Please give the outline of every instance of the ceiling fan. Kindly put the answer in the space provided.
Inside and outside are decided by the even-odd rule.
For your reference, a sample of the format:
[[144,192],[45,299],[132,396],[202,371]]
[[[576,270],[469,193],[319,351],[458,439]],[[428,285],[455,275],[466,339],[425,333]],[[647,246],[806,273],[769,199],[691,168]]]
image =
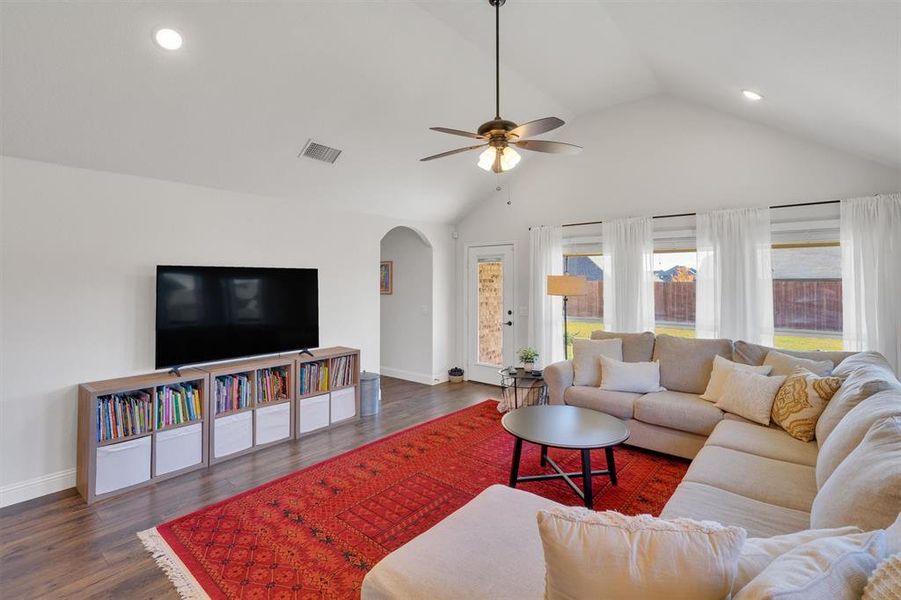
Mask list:
[[482,143],[437,154],[420,159],[422,161],[428,161],[476,149],[485,148],[481,155],[477,164],[482,169],[499,173],[511,170],[519,163],[521,157],[512,146],[532,151],[559,154],[578,154],[582,148],[576,145],[555,141],[522,139],[551,131],[564,125],[564,121],[556,117],[548,117],[528,122],[520,125],[500,117],[499,50],[499,10],[506,0],[488,0],[490,5],[495,7],[496,21],[496,118],[481,125],[475,133],[443,127],[430,127],[431,130],[480,140]]

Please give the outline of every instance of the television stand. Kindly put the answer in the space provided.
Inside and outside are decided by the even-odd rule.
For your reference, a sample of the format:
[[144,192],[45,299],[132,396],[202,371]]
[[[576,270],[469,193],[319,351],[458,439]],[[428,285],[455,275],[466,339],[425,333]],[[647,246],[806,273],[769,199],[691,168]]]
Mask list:
[[297,354],[300,356],[307,355],[311,357],[311,358],[314,357],[313,353],[308,349],[303,349]]

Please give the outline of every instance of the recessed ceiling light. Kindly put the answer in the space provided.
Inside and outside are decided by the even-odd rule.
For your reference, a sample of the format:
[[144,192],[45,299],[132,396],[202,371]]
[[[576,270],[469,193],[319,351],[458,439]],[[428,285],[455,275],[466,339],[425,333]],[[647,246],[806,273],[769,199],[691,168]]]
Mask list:
[[742,90],[742,93],[746,99],[753,101],[758,101],[763,99],[763,96],[757,92],[752,90],[744,89],[746,90]]
[[176,30],[169,28],[159,28],[154,33],[154,41],[162,48],[168,50],[177,50],[182,46],[183,40],[181,34]]

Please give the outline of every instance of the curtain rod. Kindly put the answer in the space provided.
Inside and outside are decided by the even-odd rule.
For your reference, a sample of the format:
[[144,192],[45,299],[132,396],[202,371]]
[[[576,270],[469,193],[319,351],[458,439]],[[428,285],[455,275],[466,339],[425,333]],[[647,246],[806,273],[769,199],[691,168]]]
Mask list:
[[[803,203],[798,203],[775,205],[767,207],[770,209],[776,209],[797,207],[806,206],[823,205],[840,203],[840,200],[827,200],[825,201],[819,201]],[[689,213],[684,213],[660,215],[651,216],[652,219],[659,219],[696,216],[694,211]],[[591,221],[589,222],[583,222],[563,224],[562,227],[570,227],[602,224],[604,221]]]

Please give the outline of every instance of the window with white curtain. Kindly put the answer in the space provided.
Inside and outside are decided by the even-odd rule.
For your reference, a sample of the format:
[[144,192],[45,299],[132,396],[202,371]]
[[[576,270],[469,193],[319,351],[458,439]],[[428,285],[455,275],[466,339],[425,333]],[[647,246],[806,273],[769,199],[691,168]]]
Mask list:
[[[839,242],[839,209],[837,203],[776,209],[771,212],[775,345],[780,348],[799,350],[842,350],[841,257]],[[687,337],[695,337],[695,277],[698,268],[695,247],[695,220],[693,216],[659,219],[654,221],[655,320],[656,332]],[[586,276],[589,282],[589,296],[569,299],[569,337],[588,338],[592,330],[603,329],[603,279],[600,226],[564,228],[565,273]]]

